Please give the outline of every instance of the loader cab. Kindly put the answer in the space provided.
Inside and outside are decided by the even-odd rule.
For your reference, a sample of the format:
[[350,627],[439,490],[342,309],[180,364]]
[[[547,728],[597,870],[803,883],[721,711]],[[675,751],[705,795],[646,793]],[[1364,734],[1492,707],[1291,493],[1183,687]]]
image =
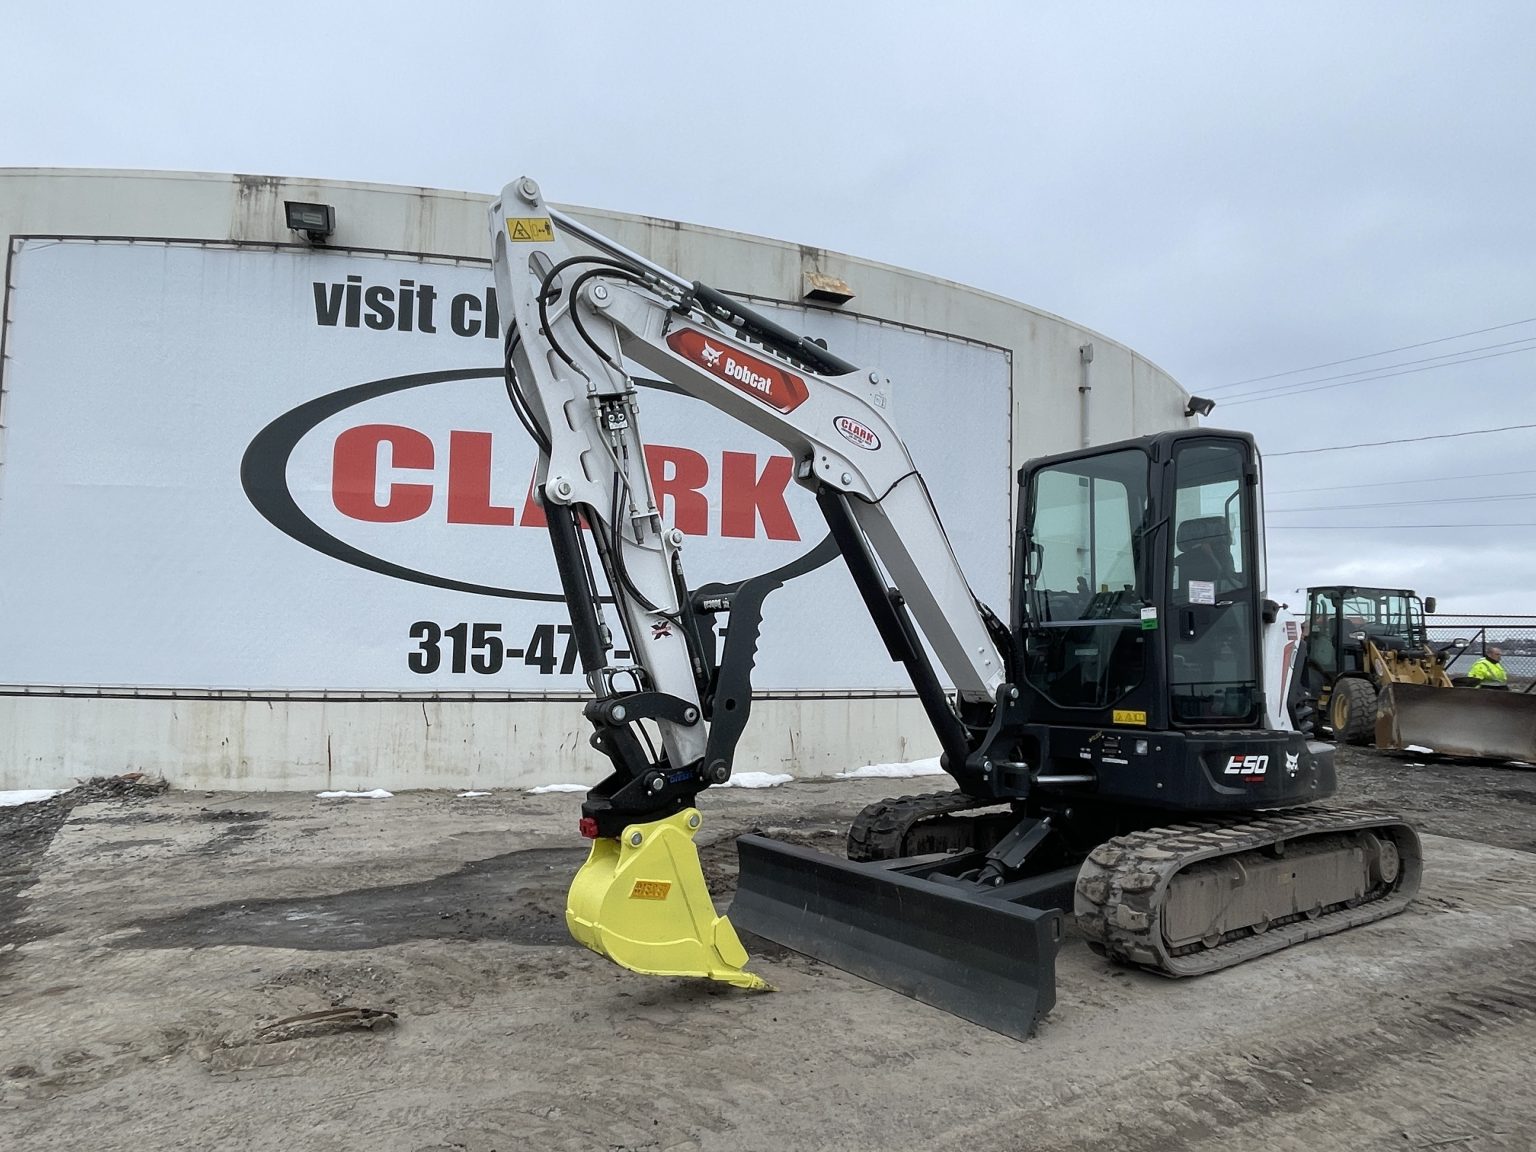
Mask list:
[[1367,639],[1382,652],[1421,653],[1428,646],[1423,601],[1411,590],[1348,586],[1325,586],[1309,588],[1306,627],[1308,642],[1308,682],[1317,688],[1331,683],[1341,675],[1371,675],[1366,652]]
[[1022,470],[1013,621],[1026,683],[1036,696],[1031,719],[1044,724],[1148,729],[1257,727],[1263,720],[1259,610],[1264,586],[1258,452],[1247,434],[1191,428],[1034,461]]

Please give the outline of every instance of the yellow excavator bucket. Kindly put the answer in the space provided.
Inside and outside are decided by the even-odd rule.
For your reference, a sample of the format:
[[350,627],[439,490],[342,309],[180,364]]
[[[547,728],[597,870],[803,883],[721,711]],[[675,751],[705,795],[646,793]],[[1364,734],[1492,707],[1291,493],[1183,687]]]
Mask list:
[[728,918],[717,915],[706,886],[694,836],[702,822],[698,810],[690,808],[664,819],[627,826],[619,838],[595,838],[588,858],[577,874],[568,893],[566,920],[571,935],[584,946],[636,972],[654,975],[702,977],[749,989],[769,989],[767,982],[743,969],[749,958]]

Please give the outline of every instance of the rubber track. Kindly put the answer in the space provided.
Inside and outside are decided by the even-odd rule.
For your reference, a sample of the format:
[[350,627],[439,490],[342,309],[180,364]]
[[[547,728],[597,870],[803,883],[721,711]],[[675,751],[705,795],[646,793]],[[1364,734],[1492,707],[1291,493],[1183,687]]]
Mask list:
[[[1076,921],[1085,937],[1109,956],[1170,976],[1187,976],[1216,971],[1283,948],[1392,915],[1410,903],[1419,887],[1423,857],[1416,832],[1402,820],[1375,810],[1335,807],[1296,809],[1257,819],[1205,819],[1116,837],[1094,849],[1084,863],[1076,885]],[[1259,933],[1240,936],[1179,957],[1170,953],[1161,933],[1161,906],[1174,875],[1195,862],[1263,849],[1278,842],[1362,830],[1386,830],[1398,847],[1401,862],[1396,882],[1354,906],[1335,906],[1313,919],[1303,915]]]
[[877,801],[863,808],[852,822],[848,836],[847,856],[852,861],[873,861],[894,859],[907,855],[904,846],[907,833],[921,820],[975,809],[996,806],[998,801],[978,799],[957,790],[948,792],[911,795]]

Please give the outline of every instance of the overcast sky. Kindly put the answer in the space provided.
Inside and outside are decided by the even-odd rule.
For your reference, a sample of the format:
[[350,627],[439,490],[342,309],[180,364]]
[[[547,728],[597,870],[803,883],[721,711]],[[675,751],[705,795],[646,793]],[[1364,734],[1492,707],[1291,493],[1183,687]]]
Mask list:
[[1442,610],[1536,613],[1536,429],[1294,456],[1298,450],[1536,422],[1536,4],[1407,4],[756,3],[403,4],[42,4],[0,0],[0,164],[202,170],[372,181],[495,192],[514,175],[535,174],[553,198],[815,244],[985,288],[1088,325],[1138,350],[1195,392],[1221,401],[1208,424],[1254,430],[1267,457],[1272,591],[1331,581],[1408,585],[1439,596]]

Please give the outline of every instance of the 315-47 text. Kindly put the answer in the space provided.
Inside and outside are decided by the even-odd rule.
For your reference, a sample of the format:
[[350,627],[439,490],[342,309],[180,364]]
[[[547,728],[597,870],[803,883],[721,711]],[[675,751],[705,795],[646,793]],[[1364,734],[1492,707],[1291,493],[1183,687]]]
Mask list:
[[[502,624],[494,622],[461,622],[446,626],[432,621],[417,621],[408,633],[417,646],[407,654],[407,665],[411,672],[425,676],[445,670],[458,674],[496,675],[511,661],[536,669],[541,675],[572,674],[577,671],[577,651],[570,624],[538,624],[520,647],[510,647],[502,636]],[[630,657],[628,652],[614,651],[613,658],[622,660]]]

